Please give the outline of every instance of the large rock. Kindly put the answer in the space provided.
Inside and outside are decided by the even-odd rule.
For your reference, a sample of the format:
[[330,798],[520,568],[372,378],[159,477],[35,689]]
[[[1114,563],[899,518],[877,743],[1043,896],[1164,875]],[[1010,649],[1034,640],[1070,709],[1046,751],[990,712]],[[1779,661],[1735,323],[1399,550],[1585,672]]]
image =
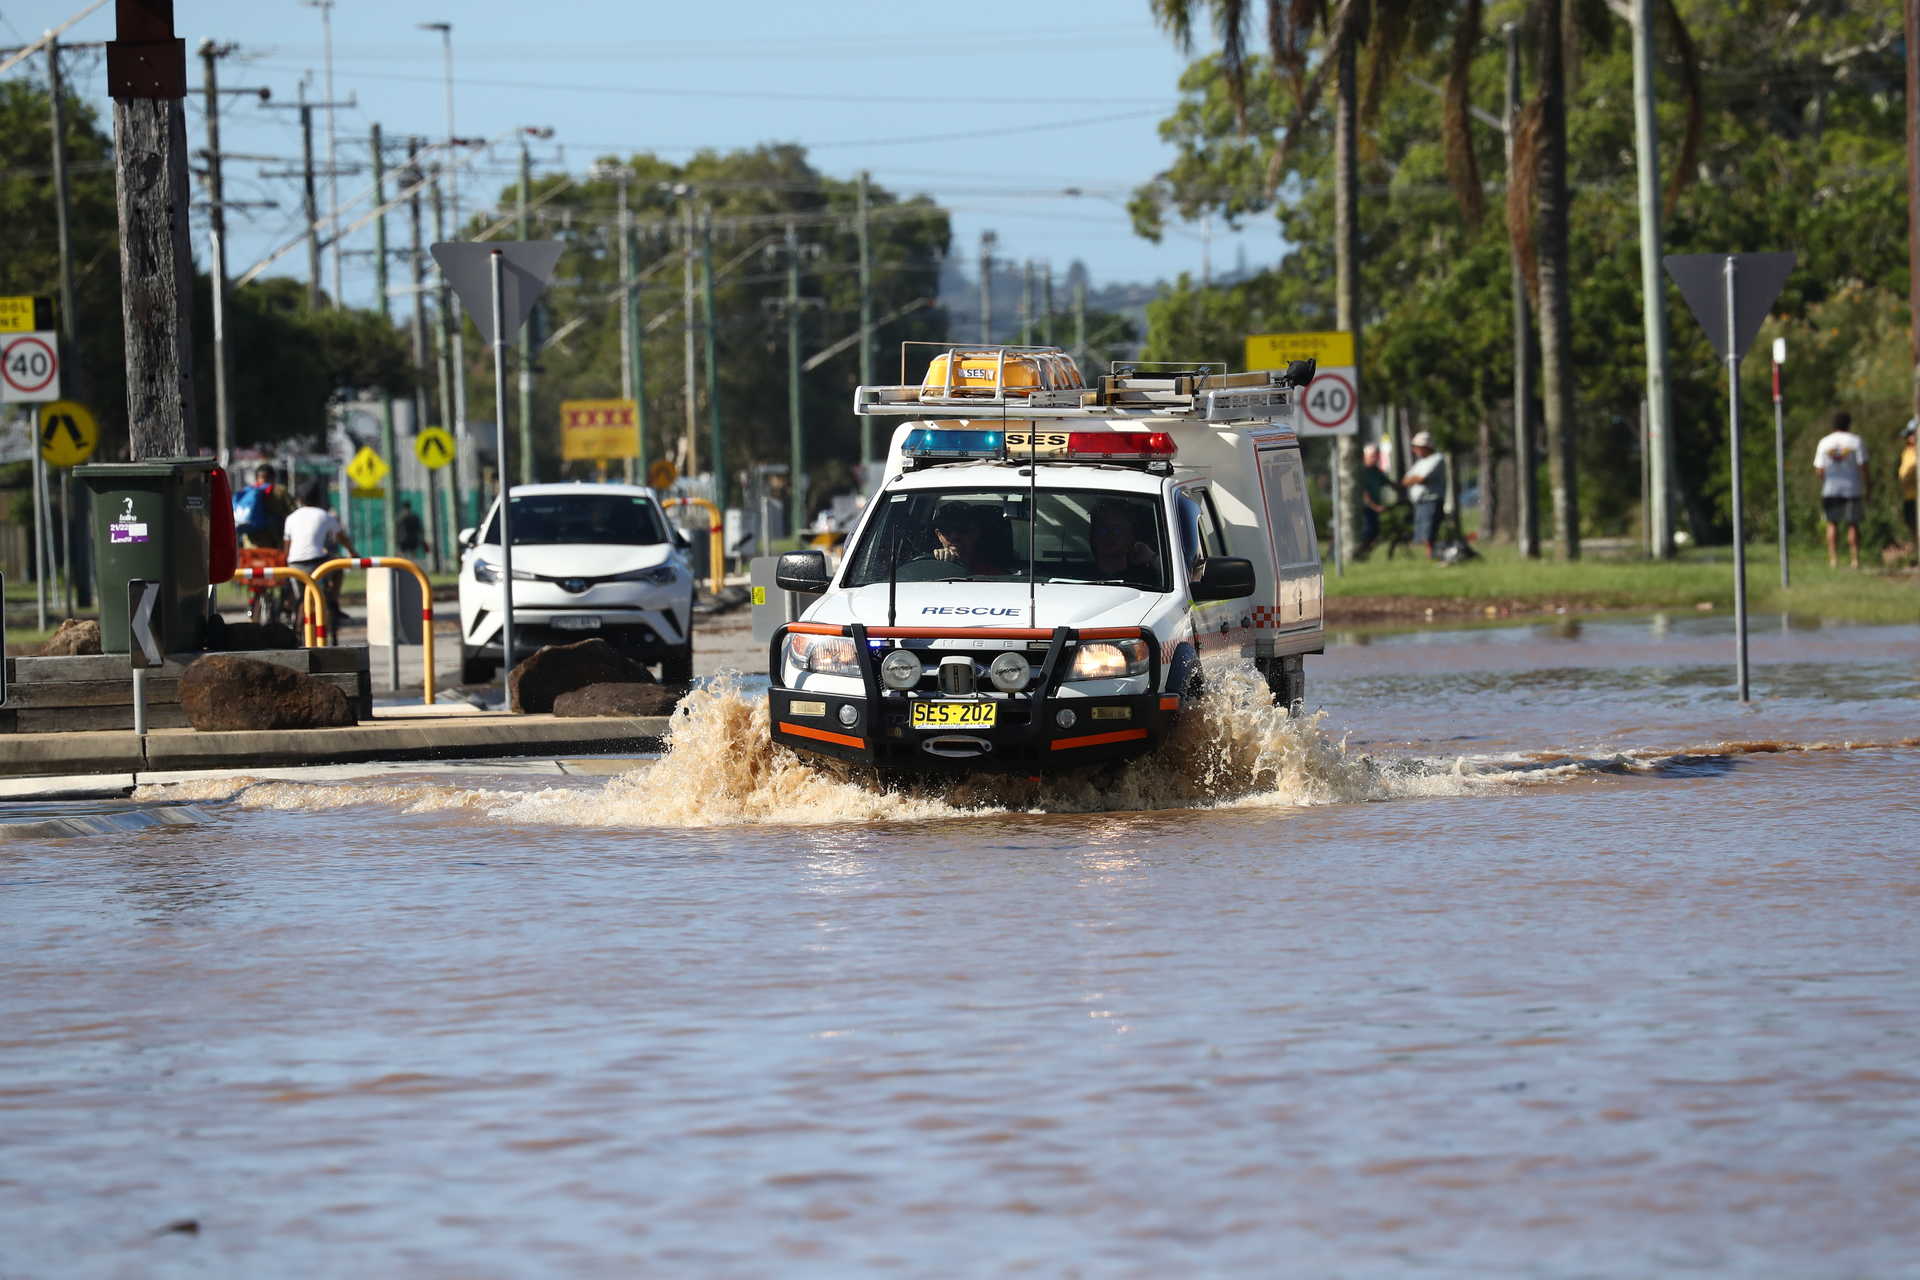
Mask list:
[[543,647],[516,665],[508,677],[509,706],[513,712],[544,713],[553,711],[556,696],[597,684],[653,684],[653,676],[643,664],[625,655],[602,638],[594,637],[571,644]]
[[194,661],[182,675],[179,685],[180,705],[190,724],[198,731],[297,729],[349,726],[358,722],[344,690],[287,667],[230,654],[213,654]]
[[552,702],[552,713],[559,717],[619,716],[661,716],[670,714],[678,699],[674,691],[656,682],[621,682],[594,684],[558,695]]
[[54,634],[41,646],[40,656],[62,656],[97,655],[102,653],[100,624],[96,620],[68,618],[61,622]]

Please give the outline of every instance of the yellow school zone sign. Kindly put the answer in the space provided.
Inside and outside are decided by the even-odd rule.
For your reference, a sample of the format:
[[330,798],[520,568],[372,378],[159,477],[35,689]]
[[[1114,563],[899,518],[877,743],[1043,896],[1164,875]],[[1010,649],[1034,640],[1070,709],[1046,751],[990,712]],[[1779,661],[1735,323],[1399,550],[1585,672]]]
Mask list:
[[1350,367],[1356,364],[1353,334],[1346,331],[1320,331],[1316,332],[1257,334],[1245,338],[1245,367],[1249,370],[1284,370],[1293,361],[1313,358],[1320,367]]

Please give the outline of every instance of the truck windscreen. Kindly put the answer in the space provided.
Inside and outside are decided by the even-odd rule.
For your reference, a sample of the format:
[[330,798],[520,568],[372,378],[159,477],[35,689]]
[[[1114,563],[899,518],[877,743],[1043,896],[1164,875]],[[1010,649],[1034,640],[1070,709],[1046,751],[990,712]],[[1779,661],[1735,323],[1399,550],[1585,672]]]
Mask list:
[[887,582],[964,581],[1027,582],[1030,556],[1038,582],[1123,585],[1160,594],[1171,589],[1161,503],[1156,495],[1081,490],[957,489],[896,491],[881,496],[882,509],[867,525],[855,550],[845,584],[854,587]]

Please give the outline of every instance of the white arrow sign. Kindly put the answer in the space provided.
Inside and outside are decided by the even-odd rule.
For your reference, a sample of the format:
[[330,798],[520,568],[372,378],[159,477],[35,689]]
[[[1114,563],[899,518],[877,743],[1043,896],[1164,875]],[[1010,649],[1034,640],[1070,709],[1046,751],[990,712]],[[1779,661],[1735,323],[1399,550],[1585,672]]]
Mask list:
[[149,580],[130,579],[128,583],[129,592],[128,615],[130,639],[130,660],[134,669],[162,666],[163,655],[152,629],[153,611],[159,596],[159,583]]

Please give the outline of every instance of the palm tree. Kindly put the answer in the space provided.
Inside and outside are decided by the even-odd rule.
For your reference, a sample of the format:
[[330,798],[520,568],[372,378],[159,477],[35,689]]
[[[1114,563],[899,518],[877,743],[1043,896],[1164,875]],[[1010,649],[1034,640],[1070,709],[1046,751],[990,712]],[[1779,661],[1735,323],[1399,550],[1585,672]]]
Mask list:
[[[1353,335],[1356,363],[1362,350],[1359,291],[1358,136],[1361,115],[1378,101],[1380,87],[1418,28],[1452,8],[1451,3],[1414,0],[1266,0],[1264,7],[1271,59],[1276,70],[1290,78],[1296,95],[1292,119],[1275,142],[1266,176],[1270,192],[1283,177],[1292,140],[1318,105],[1329,75],[1333,78],[1335,325]],[[1221,63],[1237,113],[1245,124],[1246,48],[1253,15],[1251,0],[1204,0],[1222,41]],[[1357,540],[1359,521],[1359,449],[1353,436],[1340,436],[1335,443],[1339,503],[1346,520],[1345,540]],[[1155,17],[1185,51],[1191,52],[1197,0],[1148,0]],[[1480,197],[1471,148],[1449,146],[1449,173],[1470,219],[1477,219]],[[1470,58],[1455,57],[1449,76],[1447,117],[1452,130],[1459,100],[1458,129],[1465,138],[1465,87]],[[1308,46],[1315,29],[1323,33],[1324,55],[1308,74]],[[1359,72],[1359,54],[1368,52],[1367,94],[1363,102]],[[1466,0],[1476,38],[1481,0]]]

